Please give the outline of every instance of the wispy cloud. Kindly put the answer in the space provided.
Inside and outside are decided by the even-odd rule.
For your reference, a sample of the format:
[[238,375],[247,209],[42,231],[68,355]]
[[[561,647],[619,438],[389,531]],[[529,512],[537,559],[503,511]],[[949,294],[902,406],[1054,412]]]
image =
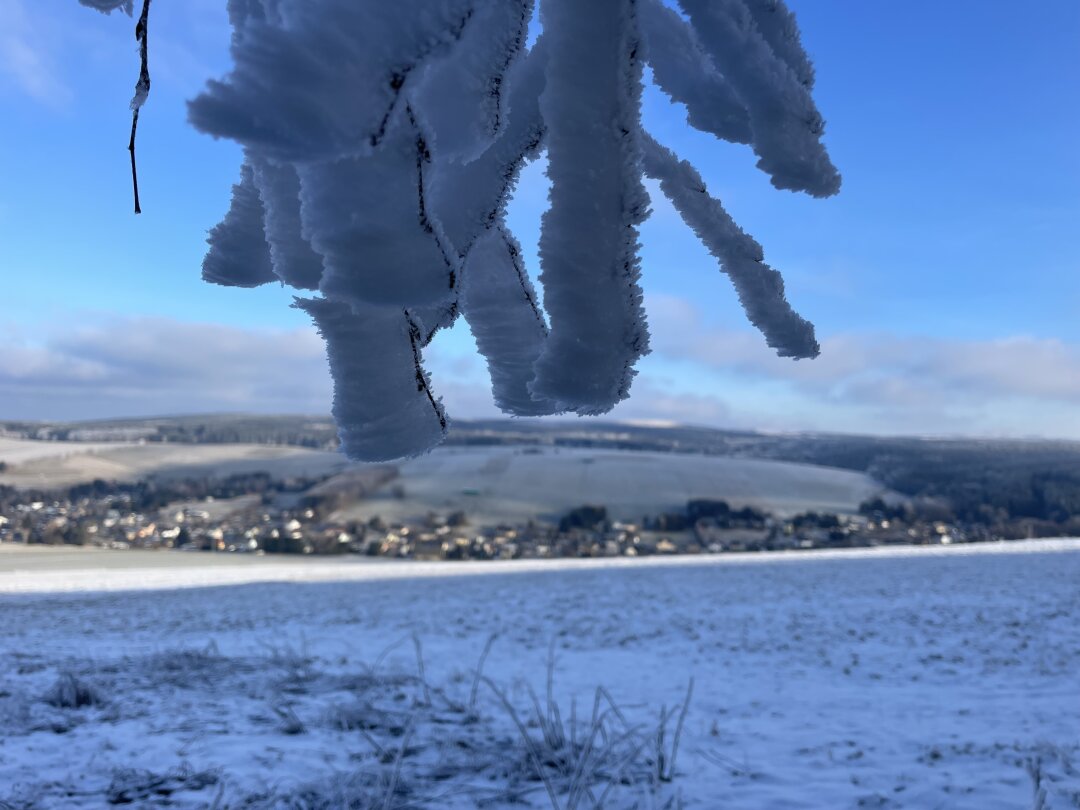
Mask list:
[[[278,413],[329,413],[332,397],[324,345],[313,328],[286,329],[244,328],[161,318],[112,318],[98,315],[76,328],[61,328],[32,341],[9,327],[0,333],[0,418],[81,419],[115,416],[222,411]],[[457,416],[498,416],[485,384],[481,360],[433,345],[425,352],[433,368],[437,368],[443,381],[437,391]]]
[[0,0],[0,75],[5,83],[37,101],[51,107],[62,107],[72,98],[72,92],[62,78],[50,46],[49,22],[47,15],[39,14],[32,21],[22,0]]
[[[1027,337],[972,341],[852,334],[824,338],[820,359],[797,362],[775,358],[755,333],[709,327],[698,308],[683,299],[660,297],[649,301],[655,354],[643,366],[630,398],[611,413],[613,418],[679,422],[739,428],[856,432],[1080,437],[1080,348],[1060,341]],[[0,417],[70,419],[222,410],[328,413],[331,391],[323,344],[312,329],[248,329],[159,318],[112,318],[98,316],[31,341],[9,328],[0,333]],[[481,360],[452,342],[437,342],[425,352],[429,367],[437,373],[437,389],[452,417],[497,417]]]
[[1021,335],[982,340],[898,336],[887,334],[838,334],[823,339],[821,357],[812,361],[791,361],[776,357],[753,332],[709,328],[696,306],[682,298],[663,297],[651,300],[656,349],[661,354],[752,377],[783,380],[809,392],[834,396],[849,396],[866,401],[894,401],[912,394],[937,399],[960,397],[1021,396],[1080,404],[1080,347],[1055,339]]
[[695,304],[676,296],[651,299],[653,344],[659,358],[694,365],[702,373],[722,374],[726,380],[737,380],[740,390],[784,392],[783,401],[798,402],[805,410],[792,416],[790,427],[824,424],[834,429],[848,423],[851,430],[913,432],[1001,432],[1017,434],[1078,435],[1080,420],[1070,414],[1080,403],[1080,347],[1055,339],[1020,335],[980,340],[860,333],[838,334],[823,338],[821,356],[813,361],[792,361],[776,357],[753,332],[710,327]]
[[38,343],[12,341],[0,355],[0,405],[7,416],[71,419],[114,415],[219,410],[246,410],[266,412],[326,412],[329,408],[329,383],[322,343],[312,330],[246,330],[210,324],[187,323],[165,319],[143,318],[111,320],[53,334]]

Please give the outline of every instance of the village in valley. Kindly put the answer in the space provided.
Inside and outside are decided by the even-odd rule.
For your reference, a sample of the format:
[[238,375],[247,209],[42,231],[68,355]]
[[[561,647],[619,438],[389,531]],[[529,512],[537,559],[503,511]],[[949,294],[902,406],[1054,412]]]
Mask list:
[[[341,555],[434,560],[606,557],[784,551],[891,545],[942,545],[1080,534],[1080,447],[1065,443],[930,442],[843,436],[774,436],[693,428],[659,428],[608,424],[585,430],[574,424],[544,426],[527,421],[459,423],[445,449],[405,462],[351,466],[336,452],[332,423],[301,417],[189,417],[128,423],[76,425],[4,424],[0,439],[0,543],[114,549],[158,549],[241,554]],[[1009,458],[1009,465],[987,463],[990,458]]]
[[474,523],[465,511],[432,512],[411,521],[388,521],[376,514],[364,520],[343,518],[344,508],[380,487],[402,498],[404,494],[394,466],[383,466],[320,479],[275,479],[267,474],[238,475],[223,479],[124,483],[97,481],[52,493],[29,493],[0,487],[0,543],[88,546],[111,549],[165,549],[246,554],[342,554],[434,560],[609,557],[797,550],[903,544],[947,544],[1001,539],[980,526],[961,526],[878,500],[864,502],[858,514],[804,513],[782,517],[748,506],[733,506],[724,500],[696,499],[688,501],[683,511],[643,516],[636,522],[612,519],[603,504],[583,504],[550,521],[523,514],[520,521],[483,525]]

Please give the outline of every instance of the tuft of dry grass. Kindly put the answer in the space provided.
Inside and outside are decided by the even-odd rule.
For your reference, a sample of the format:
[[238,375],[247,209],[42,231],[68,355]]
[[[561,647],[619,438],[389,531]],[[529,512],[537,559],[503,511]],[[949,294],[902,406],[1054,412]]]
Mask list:
[[[502,808],[543,798],[555,810],[584,810],[619,806],[680,807],[682,802],[667,789],[677,776],[676,761],[693,691],[692,681],[683,700],[671,710],[662,707],[658,722],[632,723],[607,690],[600,686],[593,694],[591,712],[580,713],[575,699],[566,707],[557,701],[555,649],[550,647],[542,693],[528,689],[525,705],[518,705],[500,685],[482,673],[495,639],[491,636],[481,653],[467,698],[459,699],[430,681],[419,638],[410,637],[416,656],[415,672],[380,672],[386,653],[360,677],[339,679],[336,684],[350,693],[351,699],[327,710],[318,722],[342,732],[355,733],[371,750],[354,756],[355,765],[348,773],[317,783],[252,797],[236,806],[266,810],[327,810],[334,808],[390,810],[451,805]],[[507,735],[506,718],[514,731]]]
[[[553,644],[548,655],[545,703],[529,688],[533,714],[525,720],[505,693],[489,678],[482,678],[517,728],[527,764],[525,778],[540,781],[554,810],[577,810],[582,807],[604,807],[621,788],[643,786],[654,795],[675,778],[679,743],[692,698],[693,680],[678,713],[670,747],[665,743],[670,719],[676,714],[662,707],[658,727],[651,734],[639,725],[632,725],[607,690],[600,686],[595,691],[591,715],[585,723],[578,720],[576,702],[572,701],[568,721],[554,696],[555,663]],[[530,726],[538,730],[538,735],[529,732]]]

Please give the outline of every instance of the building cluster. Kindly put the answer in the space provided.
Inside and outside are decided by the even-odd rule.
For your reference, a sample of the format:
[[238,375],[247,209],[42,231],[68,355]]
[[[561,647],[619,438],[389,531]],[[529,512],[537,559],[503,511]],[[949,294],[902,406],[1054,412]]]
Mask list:
[[249,508],[232,509],[220,517],[212,499],[196,504],[182,504],[151,510],[135,508],[126,496],[109,494],[96,498],[33,500],[0,506],[0,542],[58,545],[75,545],[117,549],[142,548],[241,552],[276,551],[303,553],[323,552],[351,541],[353,537],[326,530],[315,531],[308,524],[315,514],[312,510],[289,511],[263,508],[257,497]]

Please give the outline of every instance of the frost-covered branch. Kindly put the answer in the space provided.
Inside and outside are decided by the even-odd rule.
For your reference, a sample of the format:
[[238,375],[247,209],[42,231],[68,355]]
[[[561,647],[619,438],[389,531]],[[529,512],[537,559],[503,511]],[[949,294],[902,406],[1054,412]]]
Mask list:
[[701,175],[686,161],[680,161],[670,150],[645,135],[645,172],[660,182],[662,189],[685,221],[721,265],[734,284],[740,301],[750,320],[766,337],[766,341],[780,356],[796,358],[815,358],[820,352],[813,325],[794,312],[786,300],[783,279],[779,273],[764,263],[764,254],[760,245],[734,222],[719,201],[709,195]]
[[247,11],[230,48],[235,66],[223,81],[209,81],[206,91],[189,104],[189,118],[196,128],[215,136],[229,138],[277,159],[304,162],[372,152],[380,145],[427,63],[451,51],[461,40],[473,16],[476,0],[396,0],[392,3],[369,0],[282,0],[263,4],[277,13],[269,15],[259,7]]
[[809,89],[813,88],[815,77],[813,66],[803,46],[795,17],[781,0],[745,0],[747,8],[758,30],[773,52],[785,62],[795,74],[799,82]]
[[467,162],[438,160],[432,175],[432,191],[435,210],[452,245],[463,258],[467,254],[472,244],[484,230],[498,226],[524,163],[538,155],[545,135],[544,119],[540,111],[539,100],[544,87],[548,55],[542,35],[525,58],[518,61],[507,74],[505,84],[509,84],[509,94],[500,92],[508,102],[508,108],[503,117],[501,130],[475,159]]
[[480,352],[487,361],[495,404],[505,412],[519,416],[537,416],[553,413],[556,409],[555,403],[533,395],[530,388],[536,362],[544,347],[548,334],[545,318],[523,264],[520,247],[511,235],[500,227],[488,231],[479,238],[471,250],[463,274],[462,308]]
[[584,5],[576,0],[544,0],[543,15],[548,52],[547,82],[539,104],[547,127],[548,175],[551,181],[550,208],[544,216],[540,244],[544,298],[552,330],[536,365],[532,391],[539,397],[555,402],[559,409],[584,415],[603,413],[628,396],[635,362],[649,350],[643,310],[636,226],[645,219],[649,201],[641,181],[640,104],[642,70],[636,0],[595,0]]
[[[335,387],[334,408],[344,450],[351,458],[375,460],[414,455],[442,440],[448,420],[422,363],[423,348],[463,314],[489,367],[495,403],[510,415],[601,414],[629,395],[635,364],[648,350],[637,229],[649,212],[643,177],[651,175],[732,280],[748,316],[782,357],[812,357],[819,351],[812,326],[789,307],[781,275],[764,263],[762,249],[706,190],[699,172],[643,132],[639,112],[646,61],[657,87],[686,108],[690,125],[725,141],[750,145],[775,186],[827,197],[841,182],[821,141],[823,122],[810,95],[815,77],[792,14],[781,0],[677,0],[683,15],[659,0],[545,0],[534,45],[527,45],[537,8],[530,0],[229,0],[233,69],[189,104],[189,120],[202,131],[240,143],[246,157],[227,215],[211,232],[203,277],[216,283],[251,287],[275,279],[310,294],[296,304],[311,315],[324,338]],[[524,265],[521,248],[506,224],[505,209],[524,165],[546,149],[551,190],[539,248],[543,307]],[[144,69],[132,104],[135,123],[148,86],[145,17],[139,26]],[[100,11],[133,10],[126,0],[79,0]]]
[[325,265],[319,289],[328,297],[348,303],[391,306],[400,309],[442,302],[453,295],[460,262],[449,248],[439,223],[431,217],[427,190],[431,159],[425,137],[407,108],[401,108],[388,125],[378,154],[362,154],[298,164],[303,229]]
[[427,64],[409,98],[442,160],[459,163],[471,161],[501,131],[508,106],[505,91],[508,75],[523,50],[533,9],[533,0],[499,0],[478,5],[454,49]]

